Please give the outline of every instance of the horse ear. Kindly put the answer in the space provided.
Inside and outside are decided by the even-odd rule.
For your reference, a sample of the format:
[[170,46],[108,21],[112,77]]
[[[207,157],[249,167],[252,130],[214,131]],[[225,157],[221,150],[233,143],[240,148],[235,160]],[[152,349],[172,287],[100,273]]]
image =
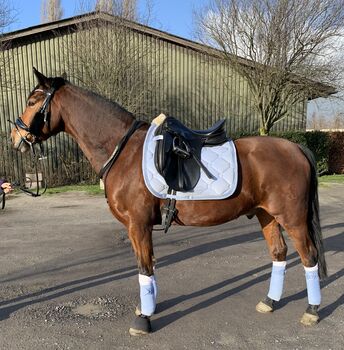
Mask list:
[[65,80],[67,80],[67,74],[65,71],[62,75],[62,78]]
[[33,71],[38,81],[38,83],[44,86],[49,86],[49,79],[46,77],[41,73],[34,67],[33,66]]

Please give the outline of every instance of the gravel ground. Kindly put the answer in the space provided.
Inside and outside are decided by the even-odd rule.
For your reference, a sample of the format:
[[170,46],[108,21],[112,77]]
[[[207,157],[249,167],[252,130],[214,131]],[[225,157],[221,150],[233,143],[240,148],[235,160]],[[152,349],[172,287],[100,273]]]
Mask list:
[[155,253],[158,260],[157,277],[160,288],[156,315],[152,318],[153,334],[141,338],[129,337],[128,330],[134,316],[134,309],[138,299],[138,287],[136,263],[123,227],[112,217],[102,196],[90,196],[83,193],[69,193],[43,197],[35,199],[21,194],[11,196],[4,211],[0,213],[1,226],[0,261],[0,349],[12,350],[27,349],[41,350],[54,349],[220,349],[344,349],[344,265],[344,216],[343,211],[344,185],[329,185],[320,187],[321,216],[330,278],[323,282],[323,303],[320,311],[321,321],[317,326],[310,328],[302,326],[299,321],[307,305],[303,268],[289,240],[288,265],[284,297],[276,311],[269,316],[255,312],[255,305],[267,293],[271,263],[256,219],[249,220],[244,217],[225,225],[209,228],[174,227],[167,235],[154,232]]

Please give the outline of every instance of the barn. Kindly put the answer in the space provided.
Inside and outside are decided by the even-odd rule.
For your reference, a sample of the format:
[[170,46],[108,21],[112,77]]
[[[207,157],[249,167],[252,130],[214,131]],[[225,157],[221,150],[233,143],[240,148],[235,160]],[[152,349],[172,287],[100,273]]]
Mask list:
[[[0,54],[1,75],[0,98],[1,113],[0,118],[1,146],[0,173],[10,179],[23,178],[32,166],[30,157],[21,155],[11,149],[9,137],[11,126],[7,120],[15,120],[24,110],[28,94],[36,84],[32,70],[33,66],[48,76],[56,76],[65,73],[71,82],[89,89],[117,102],[141,119],[149,121],[161,112],[177,117],[190,127],[197,129],[207,128],[216,121],[223,118],[227,119],[227,129],[230,134],[243,132],[248,133],[259,130],[259,122],[253,107],[248,87],[244,79],[233,72],[229,66],[222,61],[217,50],[186,39],[181,38],[156,29],[100,12],[87,14],[44,24],[9,33],[2,37],[2,50]],[[47,141],[46,177],[51,185],[94,181],[98,178],[90,168],[87,161],[73,140],[63,133]],[[274,127],[274,131],[305,130],[306,120],[307,98],[301,103],[294,105],[286,118]]]

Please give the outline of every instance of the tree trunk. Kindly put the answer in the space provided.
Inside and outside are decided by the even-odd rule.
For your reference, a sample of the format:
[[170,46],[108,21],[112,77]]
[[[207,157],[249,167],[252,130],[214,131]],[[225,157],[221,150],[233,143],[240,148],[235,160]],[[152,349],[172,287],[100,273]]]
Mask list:
[[260,136],[268,136],[269,134],[269,130],[266,130],[268,129],[264,126],[262,126],[261,128],[260,126],[259,133],[260,131]]

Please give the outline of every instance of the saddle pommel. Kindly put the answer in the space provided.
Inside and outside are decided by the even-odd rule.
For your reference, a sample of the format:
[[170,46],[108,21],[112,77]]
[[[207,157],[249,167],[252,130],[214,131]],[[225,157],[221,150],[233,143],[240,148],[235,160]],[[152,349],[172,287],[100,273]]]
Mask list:
[[162,124],[163,124],[163,123],[165,120],[166,119],[166,115],[165,115],[162,113],[154,119],[152,120],[152,124],[154,124],[158,126]]

